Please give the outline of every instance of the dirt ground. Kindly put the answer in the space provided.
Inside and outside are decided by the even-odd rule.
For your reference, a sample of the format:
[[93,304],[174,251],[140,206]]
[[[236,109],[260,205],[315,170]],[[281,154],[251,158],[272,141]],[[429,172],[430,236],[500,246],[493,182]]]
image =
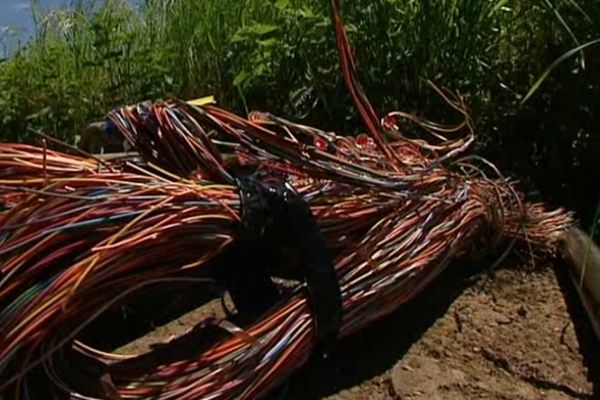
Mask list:
[[[268,400],[328,400],[397,399],[402,400],[499,399],[600,399],[600,348],[563,266],[523,267],[523,261],[507,261],[503,268],[492,273],[479,274],[478,265],[453,265],[429,288],[416,299],[361,333],[340,341],[326,359],[313,359],[278,390]],[[176,336],[197,322],[200,311],[194,311],[173,323],[156,330],[149,338]],[[147,337],[122,349],[140,351],[149,342]]]
[[375,400],[392,399],[412,400],[439,399],[600,399],[600,349],[563,267],[523,268],[515,261],[512,266],[482,276],[472,277],[468,267],[461,271],[459,266],[454,266],[420,297],[366,331],[341,342],[328,360],[315,360],[292,378],[288,386],[275,397],[281,399]]

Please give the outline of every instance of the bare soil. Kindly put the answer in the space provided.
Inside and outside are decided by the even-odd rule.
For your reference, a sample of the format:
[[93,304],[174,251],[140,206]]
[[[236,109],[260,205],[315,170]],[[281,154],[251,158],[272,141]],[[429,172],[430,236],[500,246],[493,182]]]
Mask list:
[[[329,400],[390,399],[410,400],[515,399],[600,399],[600,348],[563,266],[523,267],[521,262],[509,261],[507,266],[495,272],[476,275],[477,267],[461,264],[453,265],[429,288],[416,299],[361,333],[340,341],[326,358],[314,358],[271,396],[269,400],[294,400],[325,399]],[[150,344],[185,332],[202,317],[217,315],[214,306],[193,311],[122,349],[140,352]]]
[[530,268],[516,264],[483,276],[469,277],[469,267],[462,271],[460,265],[453,266],[430,288],[417,299],[366,331],[341,342],[328,360],[314,360],[291,380],[288,390],[279,397],[283,399],[373,400],[394,399],[411,400],[460,399],[600,399],[600,348],[563,266]]

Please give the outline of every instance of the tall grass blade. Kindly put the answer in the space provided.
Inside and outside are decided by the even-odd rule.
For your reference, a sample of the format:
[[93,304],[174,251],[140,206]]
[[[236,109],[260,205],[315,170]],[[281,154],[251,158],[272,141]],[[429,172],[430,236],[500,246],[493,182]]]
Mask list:
[[[577,46],[582,46],[579,40],[567,22],[563,17],[559,10],[548,0],[544,0],[548,7],[552,10],[556,17],[572,39]],[[581,51],[581,65],[584,70],[585,68],[585,57],[583,51]]]
[[596,44],[600,44],[600,39],[595,39],[570,50],[564,54],[556,60],[546,69],[532,86],[521,102],[521,105],[524,105],[538,90],[546,79],[555,68],[568,59],[586,48]]

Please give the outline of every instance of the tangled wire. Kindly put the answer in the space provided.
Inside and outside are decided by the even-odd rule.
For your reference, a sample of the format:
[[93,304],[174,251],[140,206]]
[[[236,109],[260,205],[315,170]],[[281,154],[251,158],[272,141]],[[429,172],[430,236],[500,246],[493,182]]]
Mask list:
[[[269,251],[243,254],[270,255],[246,260],[230,257],[244,240],[247,205],[243,183],[248,180],[269,196],[284,187],[304,203],[316,224],[337,278],[340,315],[334,325],[334,338],[346,337],[393,311],[422,291],[453,259],[481,248],[511,247],[521,241],[541,251],[552,251],[573,219],[565,210],[547,211],[542,204],[530,204],[492,164],[475,156],[463,156],[475,137],[461,101],[440,90],[447,102],[466,117],[459,127],[441,126],[397,111],[380,120],[361,91],[336,0],[330,0],[343,76],[369,134],[345,136],[297,124],[266,113],[253,113],[246,119],[214,106],[199,107],[175,100],[122,108],[111,113],[109,118],[141,155],[143,162],[103,161],[26,145],[0,144],[0,248],[0,392],[8,399],[54,398],[87,399],[256,399],[273,389],[308,359],[319,345],[324,321],[314,317],[319,300],[309,278],[301,279],[291,270],[304,268],[293,263],[301,255],[286,258],[286,243],[320,246],[318,241],[306,241],[304,225],[282,226],[281,220],[268,222],[280,228]],[[269,276],[293,277],[292,284],[275,284],[276,295],[262,306],[225,319],[205,319],[185,333],[139,354],[122,354],[86,341],[85,333],[95,321],[154,287],[212,283],[233,271],[247,279],[266,270]],[[424,128],[431,140],[407,138],[401,131],[401,122],[407,119]],[[261,293],[252,291],[241,299],[261,299]],[[446,138],[466,129],[467,135],[456,139]]]

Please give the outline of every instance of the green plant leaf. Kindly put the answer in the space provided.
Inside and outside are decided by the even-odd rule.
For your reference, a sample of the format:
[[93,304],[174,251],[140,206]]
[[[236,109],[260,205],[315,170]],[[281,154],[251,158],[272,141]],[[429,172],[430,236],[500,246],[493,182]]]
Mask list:
[[492,8],[490,11],[489,15],[492,15],[499,11],[499,10],[509,2],[509,0],[499,0]]
[[48,106],[43,108],[37,112],[33,114],[28,115],[26,118],[28,120],[33,120],[41,118],[41,117],[49,115],[51,112],[51,108]]
[[233,83],[234,86],[241,87],[245,84],[252,75],[251,73],[245,70],[241,70],[235,77]]
[[264,36],[268,34],[272,33],[278,30],[278,26],[276,25],[264,24],[258,23],[256,24],[251,26],[250,30],[251,32],[260,36]]
[[287,10],[289,9],[291,5],[290,0],[277,0],[275,3],[275,5],[278,9],[283,10]]
[[231,37],[230,42],[232,43],[236,43],[248,40],[248,35],[246,30],[242,28],[242,29],[239,30]]
[[257,43],[262,47],[274,47],[279,44],[279,41],[275,38],[268,38],[270,39],[260,40]]
[[541,75],[532,86],[521,102],[521,106],[532,97],[537,91],[546,79],[550,74],[557,66],[582,50],[586,48],[596,44],[600,44],[600,38],[592,41],[585,43],[577,47],[572,49],[565,53],[551,64]]
[[299,15],[307,19],[313,18],[315,17],[315,13],[313,11],[309,6],[305,6],[301,11],[300,9]]

